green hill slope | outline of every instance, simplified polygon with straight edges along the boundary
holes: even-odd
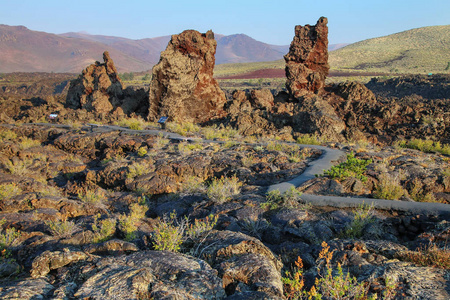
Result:
[[[369,39],[349,45],[343,48],[330,52],[329,59],[329,63],[332,70],[354,70],[376,72],[413,73],[445,73],[450,72],[447,67],[450,62],[450,25],[418,28],[378,38]]]

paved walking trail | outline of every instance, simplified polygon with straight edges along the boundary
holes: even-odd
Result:
[[[305,201],[317,206],[328,206],[341,208],[348,207],[356,207],[362,204],[373,205],[376,209],[402,211],[410,213],[419,214],[427,213],[450,219],[450,205],[446,204],[388,200],[368,198],[329,196],[304,194],[300,197]],[[343,151],[322,146],[310,145],[299,145],[302,147],[314,148],[322,151],[322,155],[317,159],[311,162],[304,172],[292,180],[272,185],[268,187],[267,191],[278,190],[283,193],[293,187],[297,187],[310,180],[316,177],[316,174],[323,174],[323,171],[331,168],[340,158],[345,158],[345,154]],[[188,138],[181,135],[156,129],[146,130],[134,130],[114,125],[108,125],[86,124],[83,129],[99,132],[104,131],[119,131],[131,134],[139,134],[162,135],[166,138],[183,141],[212,142],[223,143],[219,141],[205,140],[198,138]],[[70,126],[62,124],[35,123],[31,125],[51,126],[70,129]]]

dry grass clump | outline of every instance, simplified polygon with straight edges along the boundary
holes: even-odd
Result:
[[[373,194],[374,197],[378,199],[397,200],[401,198],[405,194],[405,190],[403,188],[400,184],[399,179],[388,174],[381,174],[379,181]]]
[[[116,219],[111,218],[107,218],[99,221],[98,219],[100,218],[100,214],[94,217],[94,223],[92,227],[94,234],[94,243],[98,243],[106,241],[112,238],[114,235],[116,231],[116,223],[117,223]]]
[[[170,122],[166,124],[166,127],[169,131],[177,133],[184,136],[191,134],[199,133],[200,131],[200,126],[197,125],[190,122],[176,123]]]
[[[40,146],[41,144],[41,142],[40,141],[31,139],[27,137],[23,137],[19,143],[18,145],[21,150],[23,150],[31,148],[36,146]]]
[[[177,149],[180,154],[185,155],[186,155],[192,152],[193,151],[198,151],[203,149],[204,148],[202,144],[200,143],[195,143],[181,142],[177,144]]]
[[[8,199],[20,194],[23,191],[14,183],[11,183],[7,184],[1,184],[0,187],[0,201],[5,200],[3,199]]]
[[[8,160],[5,164],[8,171],[10,173],[14,175],[23,176],[29,175],[31,172],[30,168],[33,164],[33,160],[31,159],[24,159],[22,160],[18,160],[13,162]]]
[[[438,141],[427,140],[412,138],[414,139],[408,140],[410,141],[402,140],[397,142],[398,147],[413,149],[421,151],[427,153],[439,153],[447,155],[450,155],[450,145],[446,144],[442,144]]]
[[[223,177],[219,179],[213,179],[209,185],[207,189],[207,194],[208,198],[219,204],[223,203],[229,200],[233,196],[239,194],[241,186],[243,185],[236,176],[228,178]]]
[[[420,266],[428,266],[445,269],[450,269],[450,250],[446,247],[441,248],[434,244],[427,245],[429,246],[416,249],[416,251],[408,251],[397,254],[397,256],[399,259],[408,261]]]
[[[124,119],[119,122],[118,125],[124,127],[128,127],[129,129],[136,130],[142,130],[147,126],[145,121],[141,118],[127,118],[129,119]]]
[[[263,203],[261,203],[261,207],[264,209],[272,210],[280,208],[294,209],[295,208],[304,209],[306,210],[311,208],[311,204],[300,204],[301,198],[302,193],[295,189],[295,187],[291,187],[290,189],[282,193],[278,190],[269,191],[266,195],[266,201]]]
[[[188,194],[186,195],[195,194],[202,194],[206,192],[206,187],[204,183],[204,180],[198,177],[194,176],[186,176],[183,181],[181,191],[182,194]]]
[[[160,150],[164,148],[164,147],[170,143],[170,139],[164,137],[164,136],[161,132],[156,138],[153,144],[153,148],[156,150]]]
[[[92,190],[88,189],[83,193],[78,194],[78,196],[82,202],[88,203],[95,204],[104,202],[106,200],[106,196],[104,191],[100,189]]]
[[[60,221],[55,221],[47,220],[49,221],[45,221],[45,223],[48,227],[50,231],[53,236],[62,237],[68,237],[73,234],[73,233],[79,229],[77,225],[74,222],[66,220]]]
[[[14,132],[9,130],[5,130],[0,132],[0,142],[3,142],[8,140],[11,141],[15,140],[17,138],[17,134]]]
[[[219,127],[215,125],[214,126],[206,127],[201,128],[200,132],[204,137],[205,139],[210,140],[224,140],[226,141],[232,139],[237,139],[239,136],[239,132],[231,127],[232,126],[219,126]]]
[[[297,138],[297,142],[298,144],[315,145],[320,145],[324,142],[318,136],[310,134],[303,134]]]
[[[134,161],[130,166],[129,164],[128,169],[127,178],[131,179],[145,174],[149,172],[150,165],[149,161],[145,160],[140,160],[142,161]]]
[[[189,241],[200,245],[202,236],[206,233],[211,231],[216,225],[218,220],[218,216],[209,216],[203,219],[195,219],[193,223],[190,222],[188,217],[177,219],[174,212],[169,215],[170,216],[165,215],[161,218],[159,218],[157,223],[154,228],[153,239],[153,246],[155,250],[163,250],[177,252],[181,250],[181,246],[184,242]],[[198,249],[193,249],[192,254],[196,256]]]
[[[423,183],[417,178],[415,178],[412,182],[412,187],[409,193],[411,197],[414,201],[421,202],[437,202],[437,201],[433,193],[430,192],[426,193],[423,189]]]
[[[124,214],[119,217],[119,227],[124,234],[125,240],[129,241],[134,240],[137,236],[137,225],[141,219],[145,217],[148,207],[144,205],[140,205],[139,203],[132,203],[129,208],[131,212],[127,215]]]
[[[362,204],[358,208],[353,211],[354,215],[354,219],[352,221],[344,230],[340,235],[343,238],[360,238],[363,236],[365,227],[369,224],[374,222],[374,212],[373,205],[371,206]]]

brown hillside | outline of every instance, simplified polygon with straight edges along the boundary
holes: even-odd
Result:
[[[69,38],[43,32],[32,31],[22,26],[14,26],[0,25],[0,51],[2,54],[0,57],[0,72],[13,72],[17,71],[38,72],[71,72],[78,73],[88,65],[100,59],[103,52],[108,49],[117,63],[120,72],[135,70],[147,70],[151,67],[149,64],[127,55],[118,50],[101,43],[75,38]]]

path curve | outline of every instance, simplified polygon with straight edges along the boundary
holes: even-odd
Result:
[[[304,201],[312,204],[316,206],[328,206],[340,208],[357,207],[362,204],[373,205],[375,209],[388,210],[393,210],[416,214],[431,214],[443,217],[447,219],[450,218],[450,205],[439,203],[431,203],[389,200],[368,198],[329,196],[307,194],[303,194],[301,197]],[[306,182],[316,177],[316,174],[322,174],[324,170],[328,170],[340,159],[345,157],[345,153],[341,150],[333,149],[324,146],[310,145],[302,145],[296,144],[302,147],[314,148],[322,151],[322,155],[317,159],[309,163],[309,165],[302,174],[289,181],[276,184],[269,186],[267,191],[278,190],[283,193],[293,187],[297,187]],[[189,138],[178,134],[156,129],[152,130],[134,130],[114,125],[107,125],[87,124],[81,128],[93,131],[108,131],[115,130],[131,134],[146,134],[157,135],[161,134],[166,138],[183,141],[211,142],[224,143],[220,141],[206,140],[199,138]],[[63,128],[70,128],[70,126],[62,124],[36,123],[25,124],[26,125],[32,125],[51,126]]]

